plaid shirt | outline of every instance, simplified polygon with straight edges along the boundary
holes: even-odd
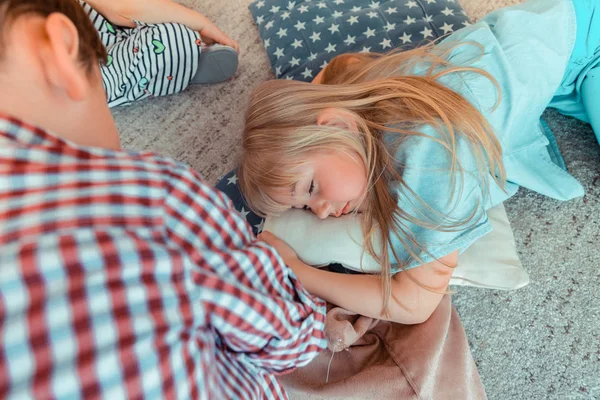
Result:
[[[242,216],[235,213],[227,197],[208,186],[189,167],[155,155],[112,151],[77,146],[27,124],[0,114],[0,398],[186,398],[221,399],[286,398],[274,375],[308,363],[326,344],[323,333],[325,304],[307,294],[271,247],[255,239]]]

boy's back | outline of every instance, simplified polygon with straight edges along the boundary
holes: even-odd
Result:
[[[324,304],[308,295],[295,279],[291,278],[274,250],[253,237],[248,226],[222,194],[208,186],[188,167],[154,155],[119,151],[118,135],[106,104],[97,64],[99,56],[93,56],[78,30],[94,30],[90,22],[75,26],[73,20],[87,18],[78,4],[71,0],[0,0],[0,28],[8,30],[0,47],[0,83],[5,91],[0,103],[0,398],[92,397],[231,398],[278,397],[281,390],[271,373],[308,363],[325,344],[323,332]],[[9,15],[16,7],[25,7],[25,13]]]

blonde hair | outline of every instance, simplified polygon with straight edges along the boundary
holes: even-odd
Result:
[[[398,188],[418,197],[403,181],[397,163],[384,140],[384,135],[394,132],[398,137],[398,146],[402,146],[402,139],[412,136],[425,136],[443,146],[451,156],[450,177],[454,189],[457,175],[463,171],[456,156],[457,134],[469,143],[477,166],[483,192],[487,194],[489,173],[499,186],[504,187],[505,176],[500,145],[490,125],[481,113],[462,96],[439,83],[440,78],[448,74],[473,72],[488,77],[500,93],[497,81],[485,71],[467,66],[454,66],[446,58],[458,46],[427,46],[403,52],[393,52],[387,55],[369,54],[351,54],[338,56],[326,67],[321,85],[293,81],[273,80],[260,85],[252,94],[247,112],[242,154],[239,171],[240,187],[250,207],[261,215],[277,214],[289,208],[276,202],[268,193],[270,189],[291,187],[299,178],[296,168],[306,162],[307,156],[320,152],[353,152],[359,155],[367,169],[368,187],[361,219],[366,251],[380,262],[383,297],[383,311],[386,315],[391,293],[391,267],[388,248],[402,270],[408,264],[398,256],[392,245],[392,235],[396,236],[413,259],[421,260],[413,250],[414,246],[424,250],[406,226],[405,221],[433,229],[451,231],[466,226],[477,214],[477,208],[463,221],[452,220],[445,224],[408,214],[398,207],[397,199],[390,191],[391,182],[398,184]],[[334,108],[355,124],[358,132],[342,128],[334,124],[317,125],[318,116],[327,108]],[[439,134],[439,139],[423,135],[417,129],[424,125],[431,125]],[[373,240],[376,233],[381,234],[382,252],[375,255]],[[414,75],[413,70],[424,65],[428,68],[423,75]],[[433,211],[422,199],[424,208]]]

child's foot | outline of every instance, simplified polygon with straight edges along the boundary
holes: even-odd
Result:
[[[207,84],[218,83],[227,80],[235,74],[238,66],[238,53],[231,47],[216,44],[203,48],[201,53],[197,72],[190,82],[192,84]]]

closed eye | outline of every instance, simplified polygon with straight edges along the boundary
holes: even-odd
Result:
[[[311,181],[310,187],[308,192],[310,196],[311,195],[313,194],[315,185],[314,186],[314,181]]]

